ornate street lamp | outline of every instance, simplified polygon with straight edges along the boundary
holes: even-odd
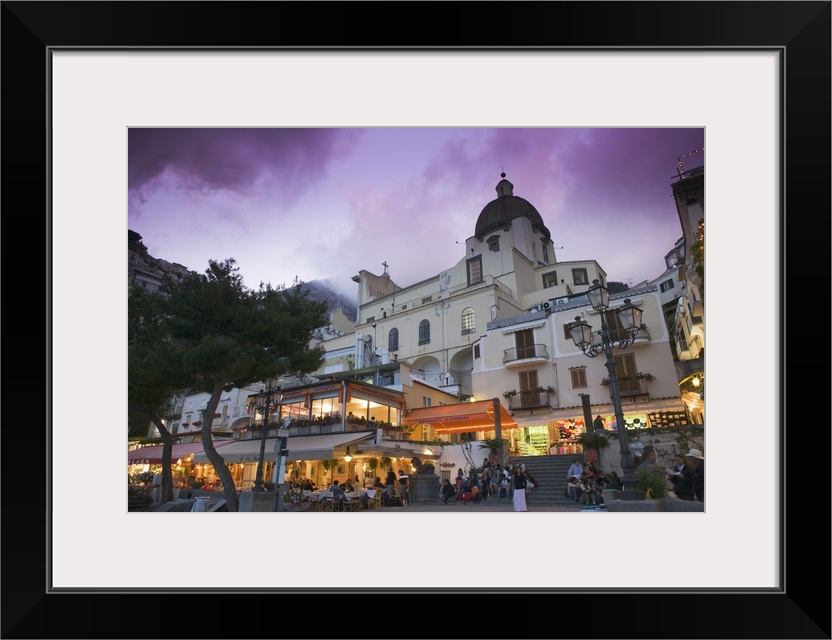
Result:
[[[619,438],[623,488],[621,499],[635,499],[643,497],[642,493],[635,489],[636,482],[633,473],[633,457],[626,437],[624,417],[622,410],[614,359],[612,353],[612,347],[622,350],[632,345],[641,327],[642,310],[631,304],[630,299],[625,299],[625,304],[617,310],[619,320],[624,331],[612,339],[606,320],[605,314],[609,307],[610,291],[596,279],[587,292],[592,307],[600,314],[601,330],[595,333],[601,339],[593,341],[593,328],[577,316],[574,323],[569,325],[569,334],[576,345],[587,357],[596,357],[603,351],[606,357],[606,365],[609,375],[610,387]]]
[[[255,400],[254,408],[262,413],[263,417],[259,457],[254,484],[252,491],[259,492],[265,491],[263,484],[263,471],[265,456],[265,447],[269,416],[273,406],[277,404],[279,413],[279,405],[281,393],[277,378],[268,378],[265,382],[265,387],[264,391],[251,395]]]

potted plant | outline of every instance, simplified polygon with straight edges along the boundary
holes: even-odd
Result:
[[[393,463],[391,458],[387,456],[383,456],[380,460],[379,466],[384,470],[388,470],[392,469]]]
[[[506,398],[511,398],[517,395],[517,390],[513,389],[511,390],[506,391],[501,395]]]
[[[599,450],[608,447],[610,444],[609,438],[602,434],[594,432],[593,433],[583,432],[578,435],[577,440],[584,448],[594,448]]]
[[[620,382],[626,382],[644,380],[648,382],[653,382],[656,378],[652,373],[639,372],[632,375],[618,375],[616,379]],[[609,377],[604,377],[601,381],[602,386],[608,386],[610,383]]]
[[[378,458],[368,458],[366,461],[367,468],[371,476],[374,477],[377,469],[379,466],[379,462]]]
[[[501,464],[502,459],[501,456],[504,445],[507,444],[507,440],[502,438],[492,438],[488,439],[485,439],[479,442],[479,448],[489,450],[488,460],[493,464]]]
[[[645,492],[645,499],[659,499],[667,496],[667,490],[666,471],[662,468],[640,468],[636,470],[634,474],[636,481],[636,485],[638,489]]]

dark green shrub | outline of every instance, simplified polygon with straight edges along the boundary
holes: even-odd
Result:
[[[655,499],[662,498],[667,496],[667,490],[666,471],[662,468],[640,468],[635,471],[635,477],[637,484],[637,488],[645,493],[649,492],[648,497]]]

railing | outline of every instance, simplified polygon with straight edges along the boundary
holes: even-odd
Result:
[[[622,397],[636,396],[641,395],[649,395],[647,387],[647,381],[642,379],[636,380],[625,380],[623,381],[619,379],[618,382],[619,395]]]
[[[623,340],[630,340],[629,331],[621,328],[611,328],[609,333],[611,344]],[[633,341],[634,344],[642,344],[646,342],[650,342],[652,338],[649,332],[646,328],[642,327],[638,331]],[[601,330],[593,332],[590,347],[596,347],[603,353],[601,334]]]
[[[546,391],[540,392],[525,393],[519,392],[514,396],[509,396],[509,408],[513,410],[518,409],[524,409],[548,406],[550,405],[550,396],[554,399],[555,394]]]
[[[289,436],[299,436],[338,433],[353,431],[369,431],[376,429],[382,429],[382,437],[392,440],[409,440],[411,433],[395,428],[388,428],[370,421],[362,420],[346,420],[344,426],[340,422],[324,423],[311,422],[304,424],[296,424],[290,423],[288,427]],[[254,423],[251,427],[241,433],[241,439],[258,439],[262,438],[261,423]],[[277,437],[277,428],[283,428],[282,423],[269,423],[266,437]]]
[[[536,344],[523,347],[518,347],[504,350],[503,364],[511,362],[536,358],[549,359],[548,348],[543,344]]]

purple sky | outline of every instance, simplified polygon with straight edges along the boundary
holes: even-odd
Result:
[[[495,187],[503,170],[514,185],[514,194],[534,204],[552,234],[558,260],[596,259],[612,280],[633,283],[657,277],[664,271],[663,257],[682,234],[670,189],[681,156],[704,148],[704,128],[577,129],[487,128],[261,129],[168,129],[129,129],[129,228],[141,234],[150,254],[203,273],[210,259],[235,258],[248,288],[256,288],[261,281],[290,285],[296,276],[304,281],[327,280],[339,291],[354,297],[356,285],[350,280],[361,268],[380,275],[386,260],[392,280],[405,287],[455,265],[464,255],[464,241],[473,234],[480,211],[496,196]],[[704,150],[682,158],[686,170],[704,164]]]

